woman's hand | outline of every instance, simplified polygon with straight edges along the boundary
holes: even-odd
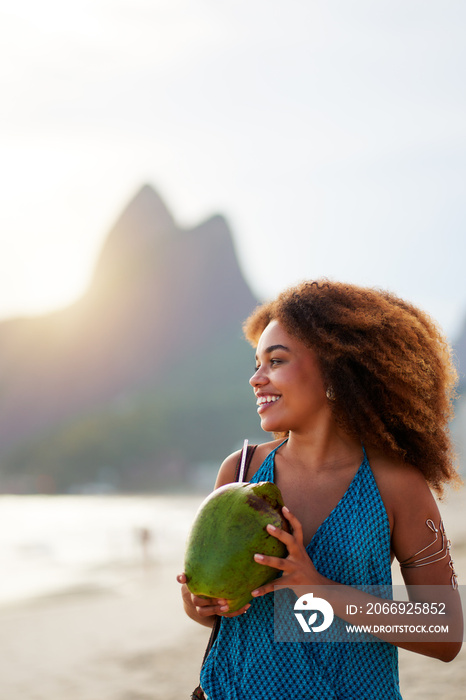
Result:
[[[250,608],[250,604],[243,606],[240,610],[233,612],[228,612],[228,600],[197,596],[191,593],[186,584],[186,576],[184,573],[177,576],[177,580],[182,586],[182,596],[186,612],[188,616],[203,624],[209,625],[214,617],[218,615],[225,617],[235,617],[244,613]]]
[[[291,588],[295,586],[324,584],[326,580],[316,570],[305,548],[303,541],[303,531],[300,521],[284,506],[281,511],[291,525],[292,534],[271,525],[266,526],[268,533],[285,544],[288,550],[288,555],[286,559],[263,555],[259,553],[255,554],[254,558],[257,563],[275,568],[284,572],[282,576],[252,592],[253,597],[259,597],[273,591],[276,584]]]

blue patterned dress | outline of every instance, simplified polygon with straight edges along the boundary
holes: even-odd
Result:
[[[359,643],[332,642],[314,643],[274,641],[274,596],[291,591],[284,590],[277,593],[270,593],[252,601],[251,607],[246,614],[233,618],[223,618],[218,636],[201,672],[201,685],[209,700],[371,700],[401,700],[398,677],[398,656],[396,647],[385,642]],[[362,588],[366,585],[391,587],[390,531],[388,518],[365,452],[364,459],[342,499],[320,526],[306,549],[316,568],[321,574],[333,581]],[[250,482],[274,481],[274,457],[279,445],[267,457]]]

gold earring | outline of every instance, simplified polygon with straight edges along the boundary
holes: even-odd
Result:
[[[335,399],[335,393],[333,387],[330,385],[329,385],[326,391],[326,396],[329,401],[334,401]]]

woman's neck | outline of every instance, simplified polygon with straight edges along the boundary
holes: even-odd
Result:
[[[312,433],[298,434],[291,431],[286,444],[281,447],[280,451],[286,460],[314,472],[323,471],[329,468],[334,469],[336,464],[342,465],[361,461],[363,452],[361,443],[333,425],[326,430],[315,431]]]

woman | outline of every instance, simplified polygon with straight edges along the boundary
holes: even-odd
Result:
[[[257,447],[249,472],[250,481],[274,481],[282,492],[292,533],[269,529],[270,534],[284,542],[289,552],[285,560],[256,554],[256,562],[276,568],[278,579],[252,592],[253,602],[236,613],[228,613],[228,601],[200,598],[189,594],[183,573],[180,577],[186,614],[202,624],[212,625],[217,615],[223,616],[219,634],[202,670],[201,684],[209,700],[290,698],[351,699],[401,698],[398,681],[397,646],[447,661],[454,659],[462,644],[455,638],[451,641],[420,641],[381,632],[377,643],[308,643],[274,640],[274,584],[300,591],[303,585],[322,592],[338,617],[353,624],[368,621],[359,614],[350,617],[346,603],[350,598],[359,610],[379,599],[372,594],[375,586],[391,586],[391,561],[397,557],[407,586],[442,586],[448,599],[448,621],[462,618],[455,574],[437,506],[429,486],[441,495],[443,483],[457,480],[448,430],[456,377],[447,343],[428,315],[387,292],[325,281],[305,283],[282,293],[275,301],[260,306],[245,323],[245,336],[256,348],[256,368],[250,382],[255,394],[262,428],[279,438]],[[233,481],[238,454],[232,454],[221,466],[215,488]],[[392,616],[374,616],[371,622],[385,625],[406,622],[396,611]],[[433,600],[430,587],[422,600]],[[427,614],[421,622],[433,622]]]

